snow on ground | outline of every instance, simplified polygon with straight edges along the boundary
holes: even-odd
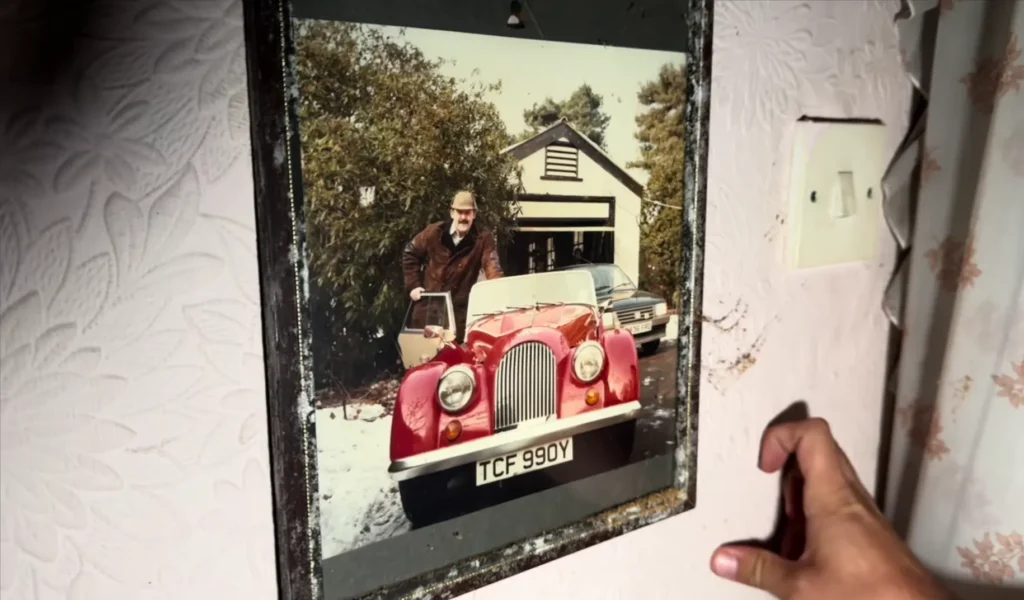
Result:
[[[411,528],[402,510],[397,488],[388,475],[391,417],[380,404],[350,404],[347,408],[348,419],[344,419],[341,407],[319,409],[316,416],[321,520],[322,556],[328,557],[406,532]]]

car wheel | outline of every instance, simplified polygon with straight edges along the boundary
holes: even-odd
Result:
[[[632,456],[635,444],[637,422],[634,420],[623,424],[620,432],[619,441],[619,446],[621,453],[621,458],[624,463],[628,462]]]
[[[423,508],[426,499],[424,493],[423,486],[417,485],[416,480],[398,481],[399,495],[403,510],[407,518],[414,528],[423,525],[426,519]]]
[[[452,517],[451,507],[444,506],[441,500],[445,497],[430,478],[426,477],[400,481],[398,485],[403,511],[413,527],[417,528],[437,523]]]
[[[619,465],[628,463],[633,453],[635,442],[637,423],[636,419],[611,426],[607,431],[604,443],[612,450],[612,463]]]
[[[657,351],[660,346],[661,341],[660,339],[641,344],[640,353],[643,356],[649,356],[653,354]]]

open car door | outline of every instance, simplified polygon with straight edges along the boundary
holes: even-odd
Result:
[[[446,343],[445,338],[454,339],[456,332],[453,303],[449,292],[433,293],[424,292],[418,302],[411,302],[397,340],[403,365],[407,369],[426,363],[433,359]],[[446,332],[445,336],[429,336],[427,327],[440,329]]]

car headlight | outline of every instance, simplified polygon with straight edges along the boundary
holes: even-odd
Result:
[[[607,311],[602,314],[602,319],[605,329],[615,329],[620,327],[620,323],[615,312]]]
[[[601,372],[603,368],[605,360],[605,354],[602,347],[594,341],[588,341],[579,346],[574,356],[573,363],[574,372],[577,378],[585,383],[589,383],[596,379]]]
[[[472,397],[475,386],[475,379],[471,370],[463,364],[449,368],[441,377],[438,386],[438,399],[441,406],[446,412],[457,412],[465,408]]]
[[[667,313],[667,302],[660,302],[655,305],[654,314],[656,316],[661,316]]]

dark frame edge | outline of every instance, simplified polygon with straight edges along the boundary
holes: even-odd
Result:
[[[278,593],[281,600],[320,600],[323,596],[315,452],[315,413],[312,409],[309,334],[303,330],[303,316],[307,315],[305,269],[305,234],[301,199],[301,186],[293,183],[300,164],[298,130],[291,106],[295,90],[288,58],[291,54],[291,8],[288,0],[243,0],[244,28],[257,243],[263,335],[263,345]]]
[[[681,246],[683,250],[679,278],[690,286],[690,294],[681,294],[681,314],[687,316],[685,339],[687,356],[680,350],[679,371],[679,390],[687,392],[686,411],[677,411],[677,430],[680,436],[685,436],[686,444],[677,446],[677,485],[686,491],[684,511],[696,507],[697,496],[698,435],[703,309],[704,258],[706,235],[707,167],[709,155],[709,132],[711,97],[714,0],[689,0],[688,7],[687,70],[687,90],[684,122],[688,125],[684,137],[684,208]],[[681,330],[680,340],[685,338]]]

